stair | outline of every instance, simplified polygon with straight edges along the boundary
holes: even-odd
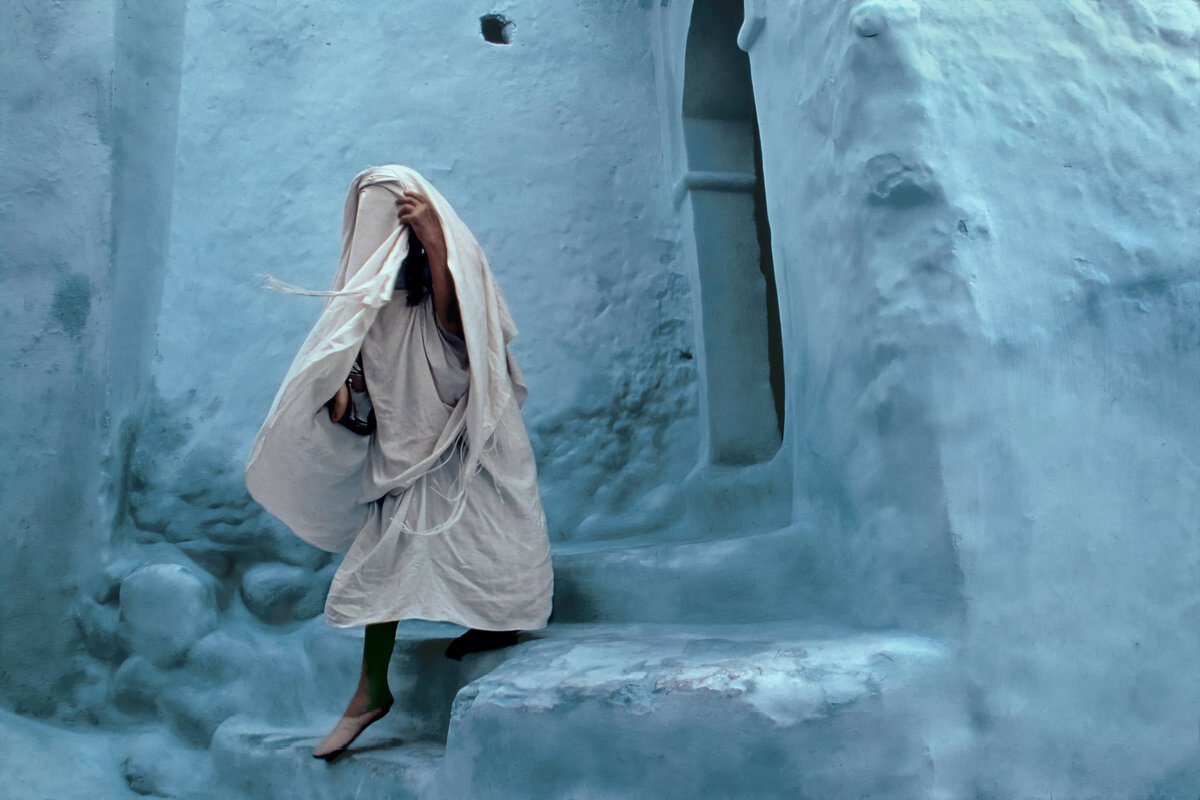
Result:
[[[752,623],[554,623],[504,650],[469,655],[459,664],[440,655],[450,637],[421,638],[444,631],[427,623],[401,622],[393,673],[406,681],[391,714],[368,729],[344,756],[328,764],[308,754],[333,723],[340,707],[301,723],[269,724],[238,715],[221,723],[210,744],[215,770],[229,796],[297,798],[376,797],[457,800],[461,798],[674,798],[929,797],[935,793],[934,757],[955,735],[946,707],[958,707],[943,645],[932,639],[891,631],[869,632],[822,628],[792,620]],[[359,657],[343,643],[344,658]]]
[[[556,543],[554,547],[555,591],[552,622],[734,622],[779,619],[838,619],[844,612],[832,591],[832,565],[827,543],[812,523],[800,522],[767,532],[692,541],[663,542],[651,536],[613,541]]]
[[[333,714],[327,722],[281,729],[264,726],[261,721],[237,715],[221,724],[214,735],[211,747],[215,775],[220,776],[220,784],[210,796],[257,798],[307,798],[313,800],[417,800],[433,797],[434,781],[440,770],[445,747],[438,743],[408,741],[391,733],[380,734],[379,723],[364,733],[352,746],[352,751],[329,763],[313,758],[310,751],[337,719]]]

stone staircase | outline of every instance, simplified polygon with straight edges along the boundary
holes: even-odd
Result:
[[[926,798],[939,796],[937,762],[952,755],[961,728],[951,710],[962,707],[947,648],[936,639],[899,631],[869,631],[832,627],[804,619],[763,619],[765,610],[806,602],[803,557],[813,543],[800,530],[787,530],[732,539],[664,544],[629,542],[556,546],[556,609],[548,628],[522,634],[517,646],[450,661],[441,652],[464,629],[450,624],[410,620],[400,623],[390,677],[396,705],[333,763],[321,762],[308,754],[337,718],[358,677],[362,629],[331,630],[319,616],[288,634],[296,661],[310,664],[315,684],[295,689],[306,707],[268,721],[239,713],[217,726],[210,748],[220,796],[266,798],[514,798]],[[586,586],[606,586],[604,597],[588,594]],[[744,590],[724,584],[742,575]]]
[[[942,733],[944,707],[952,686],[943,645],[926,638],[901,634],[814,630],[788,621],[740,625],[556,623],[506,651],[467,656],[463,669],[484,674],[465,682],[447,705],[449,719],[440,736],[412,708],[433,706],[447,695],[445,681],[423,690],[415,680],[394,688],[398,705],[331,765],[312,758],[308,753],[337,717],[332,712],[303,725],[277,726],[237,715],[219,726],[211,744],[215,770],[229,796],[308,798],[634,798],[933,797],[935,778],[931,753]],[[397,672],[408,657],[420,672],[455,664],[422,646],[397,649]],[[394,714],[407,702],[409,714]],[[444,646],[447,638],[424,642]]]

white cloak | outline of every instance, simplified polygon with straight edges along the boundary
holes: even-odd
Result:
[[[245,480],[251,495],[302,539],[327,551],[345,553],[326,603],[326,618],[338,627],[405,618],[443,620],[490,630],[537,629],[548,621],[553,584],[549,540],[537,486],[536,465],[520,411],[528,390],[508,344],[518,333],[480,246],[445,198],[416,171],[398,164],[365,169],[351,183],[344,208],[342,250],[338,272],[330,292],[303,292],[328,296],[323,312],[293,362],[251,449]],[[461,313],[467,360],[461,378],[466,390],[451,404],[434,392],[438,379],[455,381],[445,354],[429,298],[417,307],[406,307],[404,289],[395,289],[397,274],[408,250],[409,226],[398,223],[392,203],[359,201],[384,189],[396,196],[406,188],[420,189],[434,205],[443,224],[449,265]],[[375,348],[394,347],[395,364],[375,382],[415,408],[380,418],[391,396],[375,396],[378,430],[363,438],[330,421],[324,405],[344,380],[370,331]],[[371,330],[385,305],[386,325]]]

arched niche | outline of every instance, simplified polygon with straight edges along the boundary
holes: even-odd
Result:
[[[762,172],[761,149],[749,59],[736,42],[742,22],[742,0],[694,0],[686,47],[681,121],[688,167],[678,189],[691,205],[699,279],[701,358],[707,420],[708,462],[716,464],[753,464],[771,459],[781,444],[785,412],[783,358],[778,306]]]

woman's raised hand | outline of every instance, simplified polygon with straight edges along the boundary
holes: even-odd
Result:
[[[397,217],[401,223],[410,225],[413,233],[427,252],[436,259],[438,255],[444,256],[446,247],[440,218],[434,206],[424,194],[418,190],[405,190],[395,202],[398,208]]]
[[[448,254],[440,218],[434,206],[424,194],[415,190],[405,190],[396,202],[399,208],[397,216],[401,223],[410,225],[412,232],[422,244],[428,257],[431,273],[431,286],[435,312],[443,327],[461,338],[464,334],[454,281],[447,262]]]

